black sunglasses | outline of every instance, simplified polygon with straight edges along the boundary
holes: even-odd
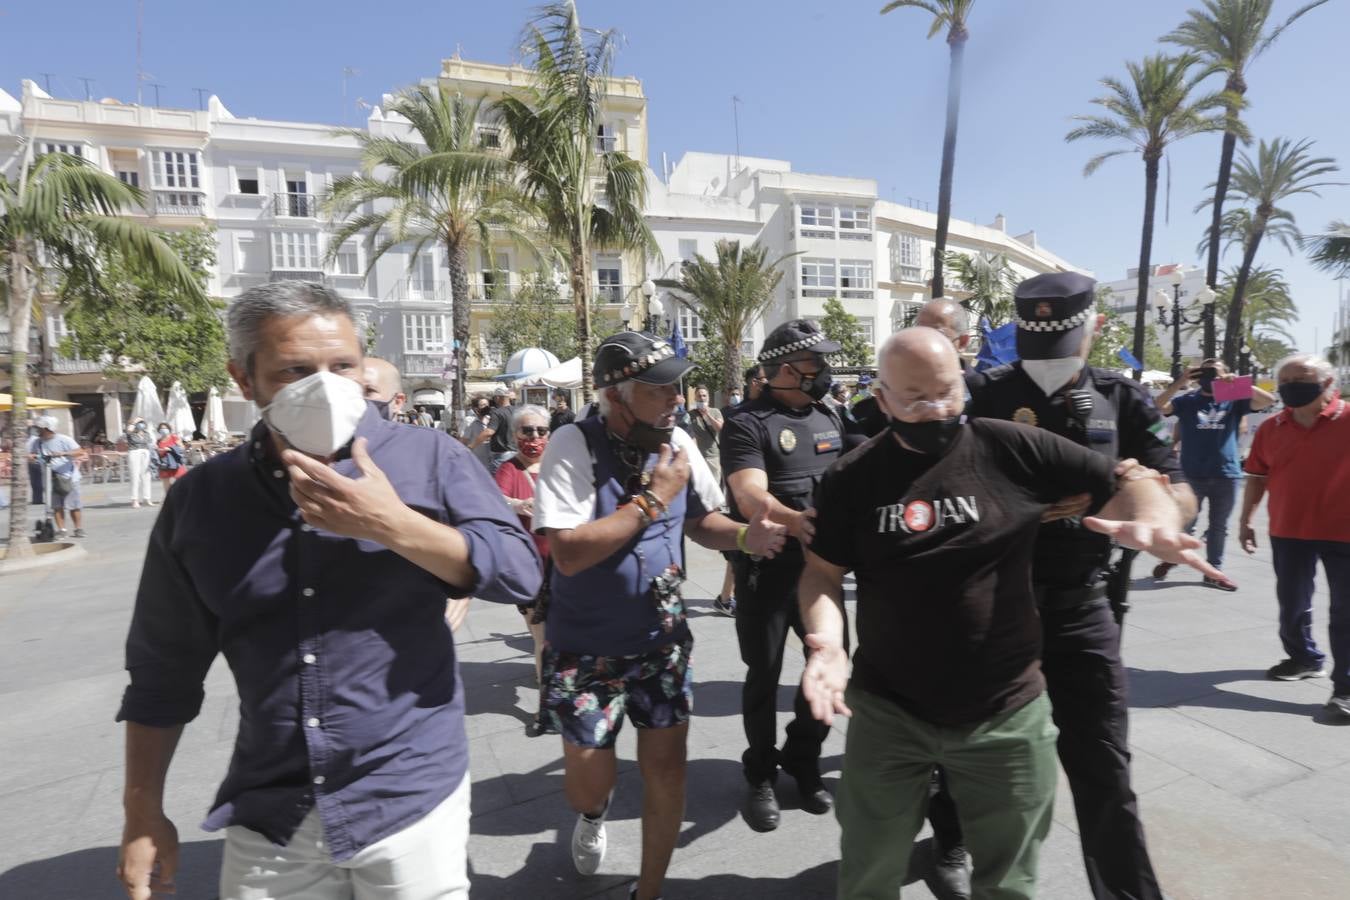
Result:
[[[550,428],[546,426],[539,426],[535,427],[527,426],[523,426],[518,429],[518,433],[523,436],[528,437],[534,436],[543,437],[548,436],[550,432]]]

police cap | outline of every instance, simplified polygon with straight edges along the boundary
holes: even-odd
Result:
[[[784,323],[774,329],[765,339],[757,358],[760,363],[772,363],[802,351],[824,354],[836,353],[842,348],[838,342],[828,339],[816,324],[806,319],[795,319]]]
[[[593,369],[593,380],[597,387],[604,388],[629,380],[660,385],[673,383],[695,366],[690,359],[678,357],[670,343],[648,332],[624,331],[608,337],[597,347]]]
[[[1018,355],[1025,359],[1058,359],[1076,355],[1081,347],[1085,328],[1089,327],[1093,317],[1096,281],[1088,276],[1073,272],[1057,272],[1038,275],[1026,279],[1017,286],[1014,296],[1017,328],[1016,341]]]

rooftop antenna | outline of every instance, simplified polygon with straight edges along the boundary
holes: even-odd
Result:
[[[41,74],[44,79],[44,87],[47,94],[51,96],[51,79],[55,73],[42,72]]]
[[[151,82],[148,85],[154,89],[154,96],[155,100],[154,105],[156,108],[160,107],[160,90],[164,85],[159,83]],[[138,104],[139,102],[139,93],[138,95]]]
[[[192,89],[197,93],[199,106],[199,110],[205,110],[205,95],[208,91],[208,89],[197,87]]]
[[[137,0],[136,32],[136,102],[138,106],[142,105],[142,91],[146,76],[143,70],[143,32],[144,10],[144,0]]]
[[[341,85],[341,92],[342,96],[340,124],[346,125],[348,119],[347,94],[347,86],[348,78],[357,76],[361,73],[359,69],[349,66],[344,66],[342,70]]]
[[[739,127],[738,112],[738,105],[743,102],[738,96],[733,95],[732,99],[733,107],[733,117],[735,132],[735,172],[738,174],[741,168],[740,155]]]
[[[85,97],[86,101],[92,100],[92,91],[90,86],[94,80],[92,77],[77,76],[77,80],[83,81],[85,92]]]

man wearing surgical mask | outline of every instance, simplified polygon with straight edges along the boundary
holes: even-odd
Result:
[[[1337,717],[1350,717],[1350,514],[1347,510],[1350,487],[1350,404],[1340,396],[1334,367],[1323,357],[1301,353],[1283,359],[1275,369],[1284,410],[1260,425],[1245,466],[1247,475],[1240,518],[1240,541],[1249,555],[1258,547],[1252,517],[1262,498],[1269,493],[1269,536],[1275,570],[1281,641],[1287,657],[1267,671],[1267,677],[1281,682],[1323,677],[1326,654],[1319,649],[1312,633],[1312,600],[1318,560],[1323,566],[1328,584],[1332,693],[1326,707]]]
[[[446,594],[516,604],[531,600],[541,584],[537,551],[482,468],[457,441],[439,430],[406,428],[387,421],[363,396],[364,359],[347,301],[319,284],[278,281],[247,291],[232,302],[228,315],[231,376],[263,415],[246,443],[195,468],[169,494],[150,538],[127,644],[129,683],[117,719],[127,722],[123,838],[117,874],[131,899],[172,890],[178,858],[178,833],[162,811],[164,780],[182,730],[202,709],[202,682],[217,653],[226,656],[240,697],[240,726],[234,756],[203,827],[226,832],[218,895],[226,900],[255,896],[350,899],[354,879],[381,898],[467,897],[466,847],[469,813],[468,746],[454,644],[444,617]],[[179,885],[185,896],[212,895],[209,885]]]
[[[1058,753],[1073,793],[1088,882],[1097,900],[1125,897],[1160,900],[1162,896],[1148,854],[1135,796],[1130,785],[1126,676],[1119,649],[1129,570],[1123,569],[1107,582],[1111,539],[1082,527],[1082,498],[1069,498],[1048,510],[1036,542],[1032,574],[1043,630],[1043,670],[1059,731]],[[1032,276],[1015,289],[1017,362],[968,377],[968,415],[1009,421],[1054,432],[1113,461],[1131,460],[1165,475],[1185,522],[1195,517],[1195,501],[1167,444],[1158,436],[1163,427],[1159,412],[1139,385],[1115,372],[1085,365],[1093,340],[1105,320],[1095,309],[1096,282],[1086,275],[1070,272]]]

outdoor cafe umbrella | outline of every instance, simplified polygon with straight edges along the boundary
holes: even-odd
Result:
[[[122,408],[119,394],[115,391],[104,392],[103,399],[104,432],[109,443],[116,443],[123,433],[124,429]]]
[[[160,422],[166,421],[164,409],[158,396],[156,387],[148,376],[143,376],[137,384],[136,398],[133,405],[132,418],[145,420],[152,432]]]
[[[168,407],[166,411],[166,419],[173,433],[178,435],[184,441],[190,440],[196,427],[186,393],[180,382],[174,381],[170,389]]]
[[[225,423],[224,404],[217,388],[212,386],[209,391],[207,403],[201,429],[209,441],[226,442],[229,438],[229,431]]]
[[[67,401],[48,399],[30,396],[25,401],[27,410],[52,409],[62,409],[75,407],[79,404]],[[0,393],[0,412],[9,411],[13,408],[12,396],[7,393]]]

